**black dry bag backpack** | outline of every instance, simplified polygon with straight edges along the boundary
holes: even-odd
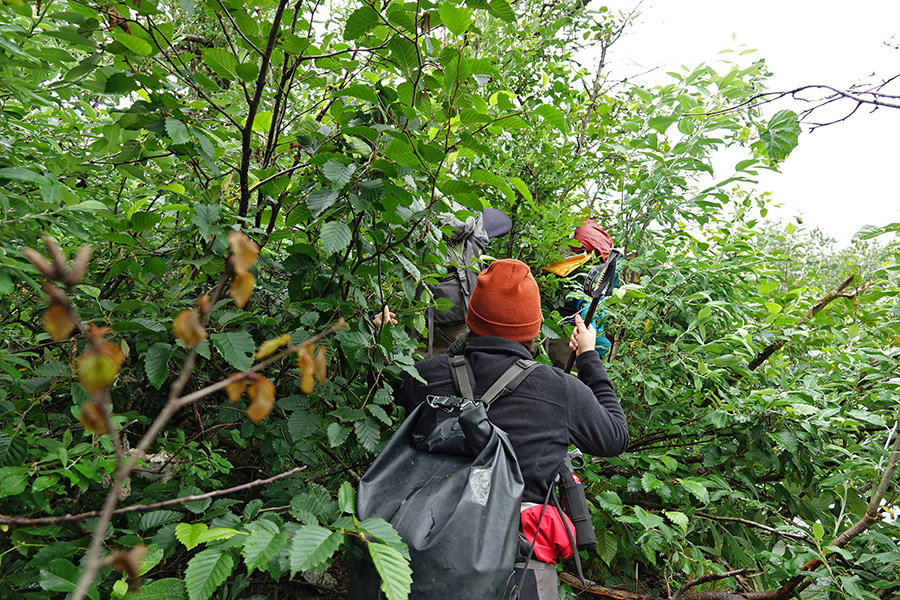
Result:
[[[521,359],[501,376],[479,401],[475,400],[469,367],[461,355],[450,357],[456,383],[463,396],[430,396],[409,414],[360,481],[357,498],[357,513],[360,519],[379,517],[389,521],[409,548],[412,572],[411,600],[506,600],[515,597],[514,563],[519,524],[519,509],[524,483],[513,448],[505,433],[490,422],[486,409],[493,400],[513,390],[538,363]],[[379,577],[369,555],[366,542],[358,541],[352,548],[350,594],[352,600],[379,600],[384,598]]]

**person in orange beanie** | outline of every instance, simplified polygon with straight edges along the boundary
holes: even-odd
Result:
[[[541,509],[570,445],[574,444],[586,453],[598,456],[615,456],[627,450],[629,434],[625,415],[596,349],[596,331],[576,315],[576,327],[569,345],[576,355],[577,377],[555,367],[539,364],[514,391],[492,403],[488,414],[491,421],[506,433],[515,450],[525,483],[522,500],[521,527],[526,532],[538,532],[536,538],[526,540],[535,547],[531,561],[517,560],[517,574],[521,587],[520,600],[556,600],[558,581],[554,564],[558,559],[572,556],[573,551],[557,511],[547,510],[540,522]],[[495,260],[479,274],[469,304],[466,322],[470,331],[462,351],[471,368],[475,383],[475,397],[479,398],[512,365],[521,359],[531,359],[535,339],[540,332],[542,316],[539,288],[527,264],[517,260]],[[451,374],[450,355],[442,354],[415,364],[421,380],[404,373],[394,392],[395,403],[410,411],[429,396],[458,395]],[[375,322],[394,322],[393,314],[386,310]]]

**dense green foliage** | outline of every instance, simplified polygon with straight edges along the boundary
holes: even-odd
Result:
[[[798,142],[801,128],[789,110],[764,120],[756,110],[719,111],[765,89],[766,65],[746,58],[673,74],[669,86],[606,88],[601,68],[590,72],[573,59],[586,48],[607,48],[624,18],[576,0],[551,3],[482,0],[354,4],[330,14],[315,1],[135,0],[100,7],[75,0],[5,1],[0,7],[0,368],[0,593],[5,599],[61,597],[77,588],[92,538],[106,557],[84,591],[91,598],[145,597],[199,600],[337,594],[346,587],[345,552],[351,539],[366,534],[389,599],[405,598],[410,576],[403,543],[382,521],[359,522],[353,515],[355,483],[403,415],[392,407],[388,382],[413,367],[416,338],[425,330],[423,283],[440,274],[441,234],[435,216],[454,211],[462,217],[490,206],[511,214],[514,230],[488,247],[489,255],[526,260],[539,278],[547,310],[543,337],[565,336],[557,308],[579,293],[581,273],[564,280],[540,270],[561,257],[580,218],[598,219],[626,252],[619,292],[603,304],[609,369],[631,423],[632,447],[618,459],[589,461],[585,474],[600,546],[586,561],[588,578],[603,585],[668,598],[701,576],[740,571],[687,590],[793,593],[885,599],[899,594],[898,527],[869,498],[896,502],[896,484],[881,485],[896,438],[900,313],[896,224],[885,229],[887,241],[840,254],[794,224],[765,224],[765,198],[752,191],[753,176],[783,160]],[[70,261],[85,243],[94,249],[89,271],[66,295],[84,323],[112,329],[108,336],[124,354],[109,390],[78,380],[79,359],[100,343],[87,334],[54,341],[41,323],[49,304],[41,275],[21,249],[44,249],[45,233],[57,239]],[[309,392],[310,367],[285,358],[261,370],[275,390],[275,408],[262,420],[246,418],[244,401],[230,403],[217,382],[255,367],[259,344],[286,334],[294,346],[313,341],[326,350],[328,377]],[[252,297],[242,309],[220,291],[236,271],[228,235],[241,230],[260,245]],[[193,347],[173,334],[173,318],[212,295],[205,340]],[[120,506],[161,505],[117,513],[99,538],[96,531],[101,511],[123,463],[137,461],[115,497]],[[110,405],[114,436],[93,433],[81,411]],[[746,157],[729,173],[713,172],[712,156],[725,147],[745,148]],[[405,327],[376,329],[369,318],[387,302]],[[184,395],[193,397],[138,449],[152,422]],[[292,471],[290,476],[217,496],[208,494]],[[350,326],[317,339],[342,317]]]

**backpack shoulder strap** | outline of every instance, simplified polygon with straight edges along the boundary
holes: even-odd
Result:
[[[480,401],[487,407],[498,398],[514,391],[518,386],[533,370],[539,364],[537,361],[526,359],[519,359],[501,375],[499,379],[485,392]]]
[[[471,368],[464,355],[454,355],[450,357],[451,373],[457,389],[464,398],[474,402],[474,378],[471,372]]]

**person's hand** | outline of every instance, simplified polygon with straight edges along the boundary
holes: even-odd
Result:
[[[569,342],[569,347],[577,356],[586,351],[595,349],[597,333],[593,326],[586,325],[580,314],[575,314],[575,328]]]
[[[396,314],[390,311],[386,305],[381,313],[375,316],[373,320],[376,328],[380,328],[383,324],[388,322],[393,325],[397,325]]]

